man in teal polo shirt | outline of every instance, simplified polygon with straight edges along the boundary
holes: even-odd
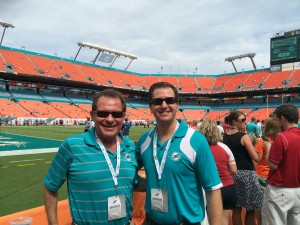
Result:
[[[251,122],[248,122],[246,125],[246,129],[248,134],[252,134],[256,136],[258,139],[259,137],[259,132],[257,124],[254,122],[256,122],[256,118],[254,117],[252,117],[251,120]]]
[[[137,145],[137,155],[140,167],[144,166],[146,174],[146,203],[145,208],[147,215],[143,225],[156,225],[160,224],[164,225],[175,224],[199,224],[205,218],[205,208],[203,190],[204,188],[206,194],[208,218],[210,225],[218,225],[222,223],[222,204],[220,188],[222,187],[215,162],[205,137],[197,131],[188,127],[182,120],[176,120],[176,113],[178,109],[178,104],[179,98],[177,89],[172,85],[166,82],[158,82],[151,86],[149,92],[149,101],[150,109],[156,119],[157,124],[156,128],[142,135]]]
[[[128,224],[131,218],[133,187],[136,181],[137,164],[135,156],[135,145],[130,139],[123,136],[120,133],[126,110],[126,104],[124,99],[120,93],[112,89],[108,89],[101,92],[94,97],[92,107],[90,114],[92,119],[95,123],[95,127],[87,132],[67,138],[60,147],[52,163],[44,180],[44,199],[49,225],[57,225],[57,209],[58,191],[67,179],[68,185],[68,197],[71,215],[73,220],[72,225],[100,225],[104,224],[121,225]]]

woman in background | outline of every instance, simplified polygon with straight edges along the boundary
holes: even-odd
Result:
[[[282,131],[280,127],[280,125],[275,117],[270,117],[265,120],[264,125],[264,130],[263,132],[264,134],[261,139],[258,140],[256,147],[256,151],[259,157],[259,161],[256,167],[256,174],[257,174],[262,193],[264,194],[264,191],[266,187],[266,179],[268,176],[270,169],[267,164],[266,159],[266,151],[264,148],[263,142],[266,141],[273,143],[274,140],[277,134]],[[258,220],[260,225],[261,218],[260,217],[260,211],[259,213]]]
[[[238,172],[237,174],[232,176],[237,188],[237,204],[235,209],[233,209],[233,225],[242,225],[242,207],[246,208],[245,225],[256,225],[255,216],[255,210],[261,208],[262,202],[262,195],[258,181],[255,171],[253,161],[258,162],[259,160],[258,154],[256,152],[249,136],[245,133],[239,131],[245,128],[246,117],[244,113],[240,111],[231,111],[228,117],[229,128],[228,132],[224,134],[223,141],[232,151],[236,161]]]
[[[200,126],[199,130],[206,138],[209,144],[217,166],[219,175],[223,185],[221,189],[222,198],[223,206],[223,221],[222,225],[228,225],[229,217],[231,213],[233,208],[235,208],[237,198],[235,185],[233,179],[231,178],[231,174],[237,174],[237,169],[233,154],[229,148],[225,144],[221,143],[221,135],[217,127],[217,123],[212,120],[204,120]]]

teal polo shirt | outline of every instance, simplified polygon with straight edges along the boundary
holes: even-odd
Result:
[[[127,217],[108,222],[108,197],[114,196],[116,193],[112,176],[104,156],[100,148],[95,139],[95,130],[94,128],[87,132],[67,138],[60,147],[44,179],[44,184],[52,191],[57,192],[66,180],[68,184],[68,197],[72,219],[79,225],[96,225],[100,224],[123,225],[127,223],[131,217],[131,213],[133,209],[132,204],[132,199],[133,189],[137,179],[137,163],[135,155],[135,143],[128,138],[121,136],[122,140],[121,146],[121,162],[118,180],[118,195],[126,195],[126,207]],[[107,150],[109,157],[112,162],[114,169],[116,168],[116,162],[117,154],[115,150],[114,154]]]
[[[168,213],[164,213],[151,210],[151,188],[158,188],[158,176],[153,157],[153,140],[155,129],[152,130],[142,135],[137,145],[137,155],[140,167],[144,166],[146,174],[146,200],[145,209],[150,218],[156,222],[164,225],[173,224],[177,224],[183,221],[193,223],[199,222],[204,219],[205,213],[204,198],[202,188],[205,190],[214,190],[223,186],[218,174],[217,167],[206,138],[200,132],[188,127],[183,121],[178,120],[180,124],[178,129],[172,139],[168,153],[163,173],[160,188],[168,191]],[[157,145],[157,156],[160,164],[168,141],[162,144],[158,136]]]
[[[252,133],[252,134],[256,135],[256,133],[259,133],[258,128],[258,127],[255,123],[251,121],[252,122],[248,122],[246,125],[246,129],[248,134]]]

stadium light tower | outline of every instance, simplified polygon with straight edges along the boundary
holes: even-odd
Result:
[[[256,53],[246,53],[248,54],[244,54],[230,57],[225,58],[225,61],[231,62],[236,72],[237,72],[237,70],[233,62],[234,60],[239,59],[246,58],[250,58],[253,66],[256,71],[256,66],[253,59],[255,57]]]
[[[4,26],[4,29],[0,43],[0,47],[2,44],[2,43],[6,29],[10,27],[13,28],[14,28],[14,25],[8,23],[4,21],[0,20],[0,24],[3,28]]]
[[[80,47],[74,59],[75,61],[82,47],[86,47],[91,49],[95,49],[99,51],[98,52],[95,58],[92,63],[95,64],[95,63],[97,59],[101,61],[109,63],[111,63],[110,68],[114,64],[115,60],[121,56],[131,59],[131,60],[125,69],[125,71],[126,71],[131,63],[134,59],[137,59],[137,56],[127,53],[115,50],[105,47],[104,47],[94,44],[83,42],[79,42],[78,45]],[[103,54],[103,59],[104,60],[100,59]],[[113,55],[113,57],[110,56]],[[107,52],[108,54],[105,53]],[[101,53],[101,57],[100,55]]]

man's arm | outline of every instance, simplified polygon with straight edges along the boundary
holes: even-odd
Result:
[[[44,203],[47,215],[48,221],[48,225],[58,225],[57,214],[57,208],[58,196],[58,192],[54,192],[50,190],[44,185]]]
[[[222,224],[223,208],[222,204],[221,191],[222,190],[218,189],[216,190],[208,191],[204,192],[206,193],[207,206],[207,210],[208,220],[210,225],[218,225]]]

